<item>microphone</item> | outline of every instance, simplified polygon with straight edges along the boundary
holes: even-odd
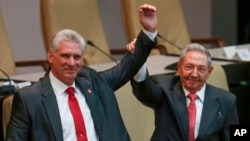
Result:
[[[6,96],[14,93],[16,89],[14,85],[11,84],[11,81],[7,73],[5,72],[1,69],[0,70],[5,76],[6,76],[9,83],[9,85],[5,85],[0,87],[0,96]]]
[[[101,52],[105,55],[112,59],[115,63],[116,62],[117,65],[118,63],[118,61],[110,55],[109,54],[105,52],[94,44],[91,40],[87,40],[87,44],[95,48]]]
[[[179,50],[182,50],[182,48],[176,45],[172,42],[168,40],[162,36],[158,33],[157,32],[157,37],[161,38],[162,39],[172,45]]]

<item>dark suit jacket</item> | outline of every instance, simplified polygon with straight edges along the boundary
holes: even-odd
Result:
[[[154,110],[155,114],[155,129],[151,139],[153,141],[188,141],[188,114],[187,110],[186,99],[180,80],[179,76],[169,75],[162,75],[159,77],[155,77],[156,79],[152,81],[148,75],[145,81],[139,82],[131,81],[132,86],[134,95],[144,104],[150,107]],[[238,116],[236,106],[236,100],[235,96],[231,93],[219,88],[207,84],[205,92],[205,96],[204,100],[200,126],[198,135],[195,141],[229,141],[229,132],[230,134],[229,125],[232,124],[238,124]]]
[[[129,141],[130,139],[123,122],[120,113],[114,92],[116,90],[129,81],[136,73],[145,61],[155,43],[150,40],[142,31],[137,38],[135,54],[127,53],[125,56],[117,66],[102,72],[97,72],[94,70],[87,67],[82,67],[81,71],[76,79],[76,84],[83,93],[85,97],[93,118],[96,131],[99,137],[100,141]],[[61,122],[59,112],[56,98],[49,79],[49,75],[45,75],[41,80],[30,87],[27,87],[20,90],[14,95],[11,116],[7,131],[7,141],[63,141],[63,135]],[[92,90],[91,94],[89,90]]]

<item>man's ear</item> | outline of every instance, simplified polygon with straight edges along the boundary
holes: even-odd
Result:
[[[214,66],[210,66],[209,70],[207,71],[209,71],[209,75],[213,72],[214,68]]]
[[[48,62],[51,63],[53,58],[53,53],[50,49],[47,53]]]

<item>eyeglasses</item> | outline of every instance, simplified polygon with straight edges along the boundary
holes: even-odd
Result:
[[[196,67],[198,73],[204,73],[209,69],[207,67],[201,66],[195,67],[197,66],[189,65],[184,65],[183,67],[185,71],[194,71]]]

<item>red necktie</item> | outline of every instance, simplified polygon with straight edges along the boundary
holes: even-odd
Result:
[[[84,120],[82,114],[77,100],[74,93],[74,89],[73,87],[69,87],[69,89],[68,87],[66,91],[68,94],[68,102],[72,116],[73,116],[76,132],[77,137],[77,141],[87,141],[87,137],[86,132]]]
[[[188,107],[189,121],[189,141],[194,141],[195,139],[195,130],[196,114],[196,110],[195,99],[199,98],[198,97],[196,94],[192,93],[191,92],[188,96],[189,100],[190,98],[190,103]]]

